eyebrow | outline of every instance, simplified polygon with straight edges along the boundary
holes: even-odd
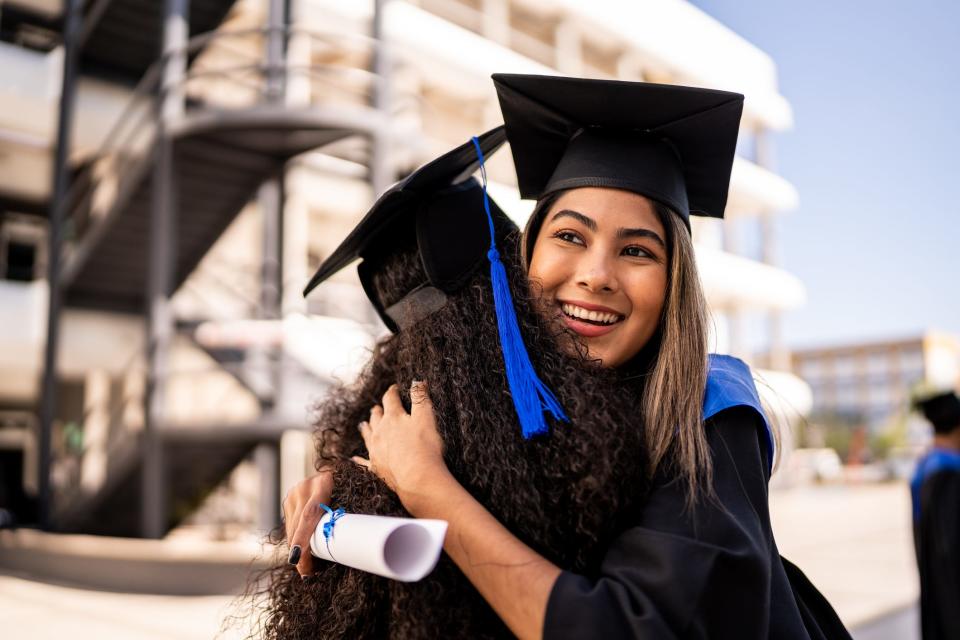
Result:
[[[618,239],[635,238],[645,238],[653,240],[665,249],[666,245],[663,239],[655,231],[645,228],[626,228],[620,227],[615,234]],[[573,218],[595,233],[599,229],[595,220],[579,212],[573,210],[565,209],[556,213],[552,216],[551,221],[564,217]]]
[[[555,220],[564,217],[569,217],[578,221],[592,231],[596,232],[598,228],[596,221],[589,217],[579,212],[567,209],[564,209],[554,214],[551,220]]]

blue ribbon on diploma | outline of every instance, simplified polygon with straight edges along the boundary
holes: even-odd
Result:
[[[337,520],[345,514],[344,508],[339,508],[335,510],[323,503],[319,503],[320,507],[330,514],[330,518],[327,522],[323,524],[322,532],[324,537],[328,553],[332,556],[329,546],[329,541],[333,534],[334,527]]]

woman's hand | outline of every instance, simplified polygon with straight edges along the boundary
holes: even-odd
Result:
[[[318,505],[329,504],[333,488],[333,473],[329,470],[323,470],[301,481],[292,487],[283,501],[282,508],[288,543],[291,549],[288,562],[295,565],[299,574],[304,578],[313,573],[313,560],[309,547],[310,539],[325,511]]]
[[[404,411],[396,385],[391,386],[383,398],[383,406],[374,406],[369,423],[359,425],[371,459],[355,457],[354,461],[370,469],[395,491],[409,512],[415,517],[443,519],[449,522],[444,547],[453,560],[519,638],[542,638],[547,601],[560,570],[516,538],[459,484],[447,468],[442,456],[442,441],[437,431],[433,408],[424,384],[415,382],[411,389],[411,414]]]
[[[411,387],[411,413],[407,413],[402,405],[397,386],[393,384],[383,396],[383,405],[373,406],[369,422],[360,423],[359,428],[369,454],[369,460],[355,456],[354,461],[366,467],[382,479],[397,495],[411,513],[410,499],[423,493],[422,489],[431,482],[449,473],[442,457],[443,443],[437,431],[434,413],[425,383],[415,381]]]

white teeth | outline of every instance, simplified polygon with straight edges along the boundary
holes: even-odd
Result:
[[[618,321],[622,318],[619,314],[593,311],[589,310],[567,303],[562,303],[562,311],[567,315],[576,318],[607,324],[611,324]]]

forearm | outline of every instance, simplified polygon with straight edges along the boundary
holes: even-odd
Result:
[[[515,537],[460,485],[449,473],[445,472],[436,482],[425,483],[423,491],[402,497],[406,507],[415,517],[444,519],[449,523],[444,549],[500,617],[520,639],[541,638],[548,598],[561,570]]]

